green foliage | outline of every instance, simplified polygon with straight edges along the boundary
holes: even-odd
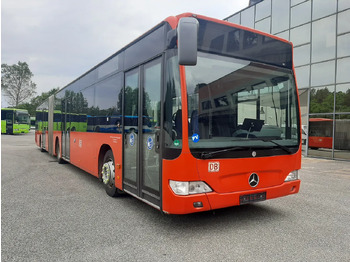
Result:
[[[315,88],[311,89],[310,94],[311,97],[310,102],[310,113],[333,113],[334,111],[334,92],[329,91],[327,87],[318,89]],[[350,89],[345,92],[345,93],[341,91],[337,92],[336,95],[336,106],[335,111],[338,112],[350,112]]]
[[[9,105],[14,107],[18,107],[18,105],[25,102],[29,99],[35,94],[36,84],[31,80],[33,76],[32,72],[31,72],[27,63],[18,61],[18,64],[9,65],[5,64],[1,64],[1,89],[3,93],[8,99]]]
[[[52,88],[50,91],[46,92],[42,92],[42,94],[31,99],[30,104],[29,102],[20,104],[17,108],[23,109],[27,109],[29,113],[31,116],[35,116],[36,112],[36,108],[52,95],[56,93],[59,89],[59,87],[55,88]]]

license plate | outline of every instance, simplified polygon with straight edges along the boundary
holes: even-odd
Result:
[[[266,192],[262,192],[262,193],[251,194],[245,195],[240,196],[240,205],[249,203],[262,201],[266,200]]]

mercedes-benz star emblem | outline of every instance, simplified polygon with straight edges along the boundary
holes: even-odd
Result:
[[[256,187],[259,183],[259,177],[256,173],[252,173],[249,178],[249,185],[252,187]]]

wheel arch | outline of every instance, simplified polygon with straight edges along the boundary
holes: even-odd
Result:
[[[111,150],[113,152],[112,148],[107,144],[103,144],[100,149],[98,157],[98,177],[102,182],[101,173],[102,165],[103,163],[104,157],[107,151]]]

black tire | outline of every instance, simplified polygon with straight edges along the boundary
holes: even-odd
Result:
[[[56,157],[59,164],[63,164],[65,162],[62,158],[60,149],[60,145],[58,141],[56,144]]]
[[[121,195],[122,191],[116,188],[115,185],[115,169],[114,158],[113,154],[111,150],[108,150],[105,155],[104,158],[101,169],[101,178],[105,188],[107,194],[112,197],[116,197]]]

